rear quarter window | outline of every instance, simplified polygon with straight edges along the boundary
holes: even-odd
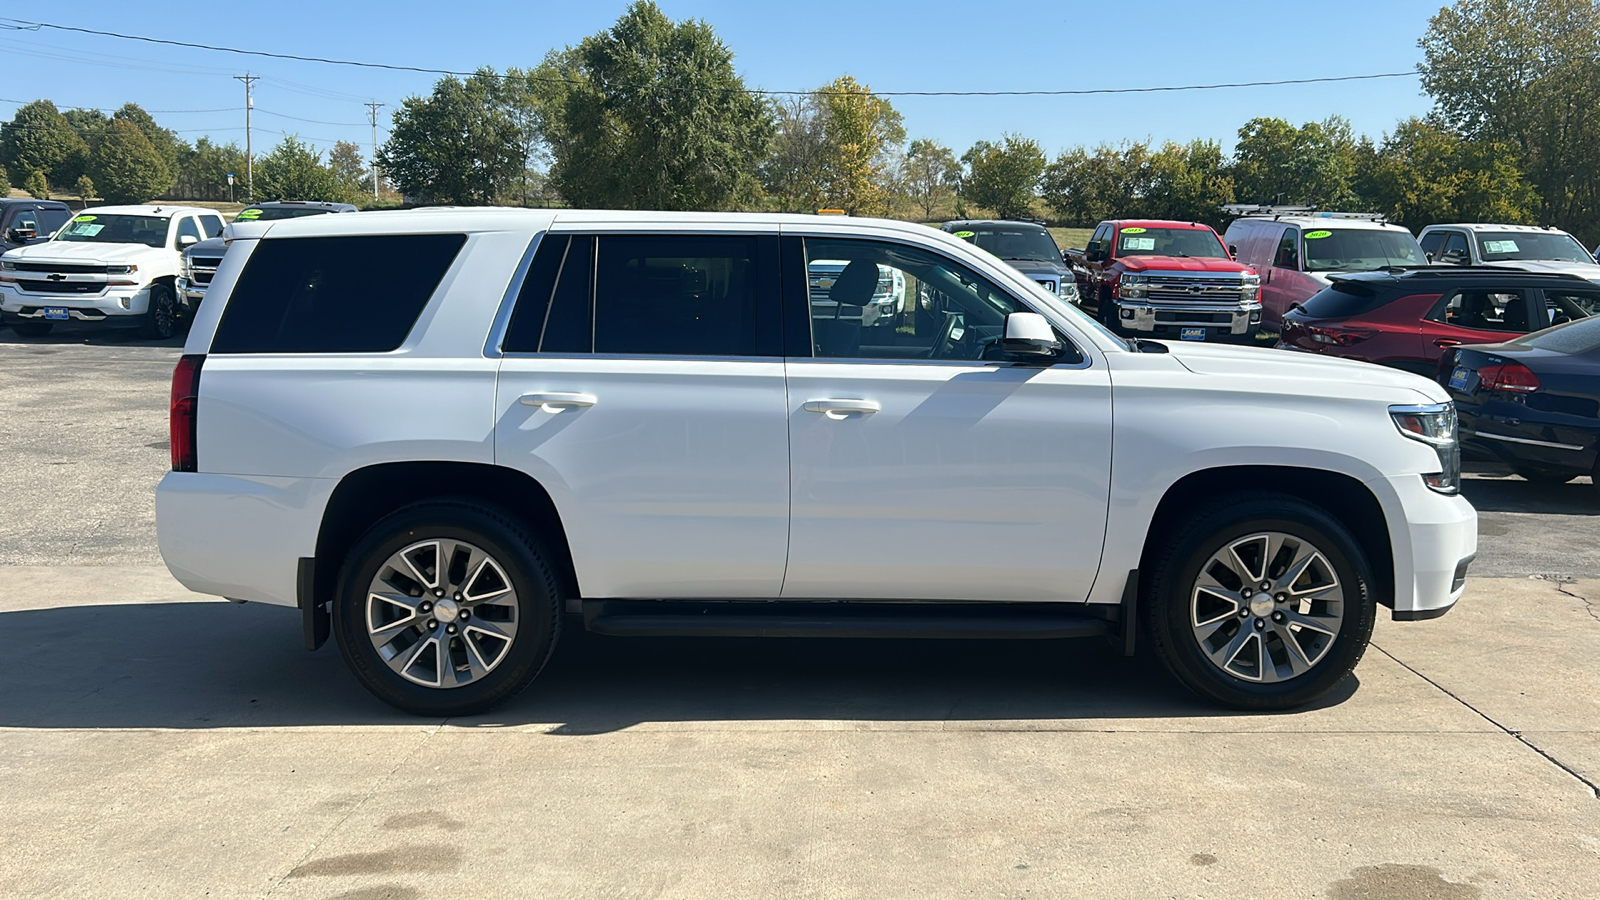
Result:
[[[226,305],[211,346],[212,353],[388,352],[400,347],[465,242],[462,234],[401,235],[265,239],[251,255]]]
[[[1305,314],[1313,318],[1326,319],[1346,318],[1366,313],[1385,305],[1399,295],[1391,290],[1384,290],[1359,282],[1340,282],[1322,290],[1301,304]]]

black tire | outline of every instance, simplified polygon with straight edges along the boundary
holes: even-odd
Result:
[[[150,287],[149,306],[141,321],[141,331],[144,336],[151,339],[163,340],[172,337],[177,331],[178,314],[175,291],[171,285],[158,282]]]
[[[344,561],[333,607],[333,630],[342,655],[359,682],[379,699],[408,713],[430,716],[458,716],[481,712],[515,697],[535,679],[550,657],[560,634],[564,598],[551,556],[521,521],[499,509],[475,501],[446,499],[421,502],[402,508],[374,524],[354,546]],[[369,586],[393,555],[415,543],[437,538],[470,542],[488,553],[504,570],[516,597],[517,632],[499,662],[486,674],[458,687],[429,687],[405,679],[385,662],[367,632],[365,603]]]
[[[1376,611],[1371,569],[1360,546],[1342,524],[1321,508],[1285,494],[1249,493],[1211,503],[1161,535],[1140,598],[1147,633],[1158,657],[1179,682],[1203,697],[1232,708],[1254,711],[1282,710],[1304,705],[1328,692],[1350,675],[1370,642]],[[1342,623],[1321,656],[1305,672],[1277,681],[1252,681],[1224,671],[1202,649],[1191,614],[1201,568],[1222,548],[1258,532],[1280,532],[1308,542],[1321,552],[1344,590]],[[1259,649],[1274,648],[1276,657],[1289,652],[1287,646],[1262,640]],[[1244,631],[1251,620],[1243,619],[1237,626]]]
[[[1565,472],[1534,467],[1519,466],[1513,468],[1514,473],[1529,482],[1538,484],[1555,485],[1565,484],[1577,477],[1579,473]]]
[[[47,336],[53,328],[53,323],[45,322],[15,322],[11,325],[18,335],[24,337],[34,338]]]

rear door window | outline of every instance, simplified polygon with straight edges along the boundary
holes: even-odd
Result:
[[[1543,326],[1543,319],[1535,316],[1529,291],[1492,288],[1470,288],[1454,292],[1436,307],[1429,320],[1465,329],[1507,333],[1527,333]]]
[[[462,234],[397,235],[270,239],[261,241],[249,258],[223,313],[210,349],[213,353],[366,353],[394,351],[403,342],[466,241]]]

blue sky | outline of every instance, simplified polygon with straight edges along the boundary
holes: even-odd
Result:
[[[814,88],[846,72],[879,90],[1002,90],[1102,88],[1267,80],[1407,71],[1421,58],[1417,43],[1440,0],[1321,2],[1134,2],[1083,4],[816,0],[802,4],[690,0],[660,0],[670,17],[706,19],[735,53],[735,64],[750,85],[777,90]],[[255,125],[257,153],[291,131],[323,148],[340,138],[370,144],[364,100],[387,102],[381,124],[404,97],[429,91],[435,76],[262,59],[59,32],[0,30],[0,118],[8,119],[19,102],[47,96],[62,106],[114,107],[132,100],[156,112],[157,121],[191,139],[203,135],[243,144],[242,86],[230,74],[258,73]],[[73,4],[4,4],[0,15],[103,30],[254,49],[459,70],[535,65],[550,48],[574,43],[616,21],[626,0],[570,2],[386,2],[129,3],[89,0]],[[1217,139],[1230,149],[1237,127],[1252,116],[1280,116],[1297,123],[1340,113],[1358,131],[1378,136],[1403,117],[1425,113],[1430,105],[1413,77],[1375,81],[1121,96],[1005,98],[895,98],[911,137],[933,137],[961,152],[975,141],[1014,131],[1038,140],[1050,156],[1069,146],[1136,139]]]

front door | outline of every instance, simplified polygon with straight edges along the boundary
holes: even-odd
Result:
[[[496,403],[495,462],[523,470],[547,489],[564,525],[582,595],[589,598],[774,598],[780,593],[788,538],[788,430],[781,342],[776,235],[551,234],[542,239],[504,337]]]
[[[1442,297],[1428,317],[1421,324],[1421,349],[1427,364],[1436,365],[1446,349],[1463,344],[1503,342],[1544,327],[1543,312],[1533,296],[1536,292],[1525,289],[1488,286],[1457,290]]]
[[[789,318],[791,325],[810,326],[809,342],[792,343],[788,369],[792,508],[785,598],[910,599],[1082,602],[1095,579],[1104,536],[1110,475],[1111,399],[1105,362],[1071,350],[1072,359],[1050,367],[1023,367],[999,361],[998,344],[1006,313],[1027,309],[1018,298],[962,264],[923,249],[885,242],[808,237],[792,255],[847,263],[831,289],[834,300],[847,306],[866,302],[882,265],[898,271],[934,302],[898,317],[889,328],[866,331],[850,320]],[[807,305],[805,287],[785,267],[786,297]]]

